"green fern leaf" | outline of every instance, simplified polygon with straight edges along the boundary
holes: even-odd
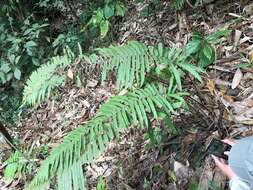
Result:
[[[92,163],[95,158],[102,154],[111,140],[119,137],[120,130],[128,130],[129,126],[133,125],[137,125],[143,128],[148,127],[150,122],[149,117],[158,118],[158,112],[162,110],[169,114],[184,103],[183,97],[182,93],[175,94],[175,88],[182,89],[181,78],[185,70],[201,81],[199,73],[201,70],[187,62],[187,56],[183,54],[182,50],[174,47],[170,49],[162,47],[161,43],[158,47],[147,46],[138,42],[133,41],[121,47],[112,46],[108,48],[97,49],[95,53],[89,56],[82,56],[84,61],[89,64],[90,69],[94,69],[98,64],[102,69],[102,81],[105,81],[109,72],[116,71],[118,89],[126,88],[130,88],[134,86],[142,87],[142,89],[135,90],[124,96],[116,96],[111,98],[110,101],[101,106],[97,115],[83,126],[80,127],[72,132],[65,138],[60,146],[52,151],[51,155],[45,160],[39,170],[37,175],[26,189],[35,190],[46,189],[49,185],[52,177],[57,177],[58,188],[71,190],[74,189],[84,189],[84,179],[82,168],[82,164],[87,164]],[[29,104],[35,104],[41,102],[44,98],[49,96],[51,89],[62,84],[66,77],[56,74],[56,69],[68,64],[72,61],[68,56],[63,64],[62,57],[52,63],[46,65],[32,75],[29,80],[24,93],[24,100]],[[170,80],[170,85],[168,90],[162,86],[148,85],[145,84],[146,76],[151,70],[160,65],[162,65],[161,69],[166,71]],[[47,75],[42,73],[50,73]],[[38,85],[35,81],[38,80]]]
[[[172,0],[171,3],[172,8],[176,10],[179,10],[183,8],[185,1],[186,0]]]
[[[61,74],[57,74],[56,70],[59,68],[63,68],[72,63],[73,59],[73,55],[69,52],[67,53],[64,54],[66,55],[53,57],[48,63],[42,66],[31,74],[31,75],[27,81],[24,89],[23,96],[23,100],[24,104],[32,105],[33,106],[40,103],[50,96],[51,90],[55,87],[57,87],[61,85],[65,82],[66,77],[65,76]]]
[[[100,65],[102,69],[102,74],[101,79],[103,83],[106,79],[109,72],[116,70],[116,75],[117,81],[116,83],[117,89],[120,89],[132,87],[135,84],[140,87],[144,85],[146,73],[149,72],[152,65],[155,66],[155,58],[151,54],[148,47],[145,44],[134,41],[131,41],[124,45],[120,47],[116,46],[111,46],[107,48],[100,48],[96,50],[96,54],[84,57],[86,61],[95,67],[95,65]]]
[[[103,84],[107,77],[109,72],[116,71],[116,85],[118,90],[132,88],[133,86],[142,87],[145,83],[147,75],[153,69],[158,67],[162,67],[166,72],[174,76],[173,84],[175,80],[179,90],[183,90],[182,89],[181,79],[183,70],[188,72],[193,75],[199,80],[198,69],[197,71],[195,67],[191,67],[191,70],[184,69],[181,65],[188,63],[187,59],[188,57],[183,53],[181,49],[174,47],[170,49],[168,48],[164,48],[161,43],[157,47],[147,46],[141,42],[131,41],[126,44],[120,47],[112,46],[105,48],[97,49],[96,53],[89,56],[86,56],[84,60],[91,65],[92,69],[97,65],[101,66],[102,72],[101,79]]]
[[[171,96],[169,101],[167,98],[166,91],[159,91],[155,85],[147,85],[145,88],[128,93],[126,96],[117,96],[113,97],[99,109],[97,116],[92,119],[83,126],[78,128],[65,137],[61,145],[52,151],[51,155],[44,161],[36,176],[26,189],[29,190],[38,190],[47,188],[52,177],[57,176],[58,184],[58,188],[61,190],[66,189],[70,190],[85,189],[84,184],[84,178],[82,169],[82,165],[86,163],[92,163],[95,158],[102,154],[110,141],[118,136],[121,130],[128,130],[129,126],[135,121],[140,127],[148,127],[149,123],[148,119],[150,116],[157,117],[156,109],[165,109],[171,111],[171,104],[179,101]]]
[[[179,65],[183,68],[181,69],[183,69],[189,72],[190,73],[197,79],[201,82],[202,82],[201,76],[200,76],[198,72],[199,70],[197,67],[191,64],[187,63],[183,63]]]

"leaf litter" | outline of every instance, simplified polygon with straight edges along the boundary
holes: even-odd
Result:
[[[212,137],[233,137],[253,135],[253,68],[252,64],[253,56],[253,27],[251,9],[252,3],[243,7],[236,1],[229,3],[222,1],[212,2],[197,10],[188,9],[176,12],[171,11],[168,1],[164,1],[163,8],[160,12],[151,11],[147,17],[141,17],[142,8],[140,4],[134,4],[128,1],[128,6],[132,8],[128,14],[132,16],[127,18],[114,30],[115,42],[121,44],[132,39],[143,41],[149,44],[155,44],[161,41],[168,46],[175,44],[179,47],[185,46],[191,37],[190,33],[198,27],[206,36],[219,28],[227,27],[235,32],[217,45],[217,59],[214,65],[209,66],[208,73],[203,83],[196,85],[189,76],[183,83],[193,95],[186,99],[189,106],[189,112],[180,112],[173,116],[173,120],[179,131],[180,135],[169,132],[165,133],[166,138],[158,148],[152,148],[149,141],[144,138],[146,131],[134,128],[127,133],[121,133],[119,143],[111,142],[105,154],[98,158],[93,165],[85,166],[85,171],[88,181],[88,189],[96,189],[97,182],[101,176],[105,177],[109,189],[157,189],[183,190],[192,187],[203,190],[208,190],[212,181],[223,189],[227,188],[226,179],[217,169],[209,156],[203,156],[205,148]],[[114,87],[111,80],[107,87],[100,86],[97,75],[82,76],[82,87],[73,86],[75,75],[80,68],[76,67],[67,69],[66,74],[70,80],[66,86],[55,92],[54,97],[41,105],[37,108],[28,110],[25,117],[17,128],[18,133],[14,134],[20,140],[24,150],[32,150],[34,158],[38,158],[40,162],[52,148],[58,145],[66,134],[95,115],[99,105],[105,101],[114,94]],[[23,180],[19,179],[9,182],[1,178],[0,185],[4,189],[16,188],[23,189]],[[164,129],[167,126],[162,121],[158,121],[153,127],[159,126]],[[209,10],[203,15],[203,9]],[[47,148],[46,153],[41,153]],[[240,23],[235,19],[241,19]]]

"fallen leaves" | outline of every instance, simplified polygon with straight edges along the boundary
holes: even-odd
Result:
[[[252,64],[253,62],[253,52],[252,50],[249,54],[249,60]]]
[[[246,16],[247,15],[252,15],[253,13],[253,3],[250,4],[246,6],[245,7],[243,10]]]
[[[72,80],[74,79],[74,75],[72,69],[70,67],[67,72],[67,76]]]
[[[253,89],[251,93],[247,98],[246,98],[241,101],[228,101],[226,98],[222,97],[221,96],[221,100],[226,107],[226,108],[228,112],[226,115],[227,118],[226,119],[233,121],[233,122],[248,125],[253,125]]]
[[[242,33],[240,30],[235,30],[234,39],[234,48],[236,48],[239,43]]]
[[[193,175],[193,172],[191,168],[177,161],[174,161],[174,171],[176,176],[176,180],[177,182],[180,186],[184,186],[188,183],[188,179]]]
[[[208,89],[212,96],[213,95],[214,95],[215,88],[215,84],[213,80],[209,79],[208,78],[207,87]]]
[[[238,86],[243,76],[243,74],[240,68],[239,67],[236,71],[232,81],[232,84],[231,88],[234,89]]]
[[[86,86],[92,88],[96,87],[98,84],[98,80],[92,79],[90,81],[89,79]]]

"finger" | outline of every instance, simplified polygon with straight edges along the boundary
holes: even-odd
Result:
[[[219,158],[219,162],[223,165],[227,165],[225,160],[223,158]]]
[[[219,162],[219,164],[223,165],[227,165],[225,160],[222,158],[215,156],[217,161]]]
[[[222,141],[232,146],[236,143],[236,141],[232,139],[226,139],[222,140]]]
[[[225,151],[224,154],[228,156],[229,156],[230,151],[229,153],[229,151]]]
[[[227,164],[226,164],[224,160],[216,156],[212,155],[211,155],[214,160],[215,163],[222,171],[224,167],[226,167]]]
[[[213,155],[211,155],[216,165],[220,165],[221,164],[218,157],[217,157]]]

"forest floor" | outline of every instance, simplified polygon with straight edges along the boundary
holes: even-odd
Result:
[[[177,12],[171,11],[165,0],[162,11],[150,13],[148,17],[141,17],[140,13],[145,7],[129,3],[127,20],[113,27],[116,44],[122,44],[131,39],[142,41],[148,44],[155,44],[162,41],[167,47],[175,43],[178,47],[183,47],[190,39],[195,28],[207,35],[221,28],[227,28],[233,31],[231,35],[223,39],[216,49],[217,58],[214,64],[208,67],[207,74],[203,76],[204,82],[200,84],[193,83],[190,77],[185,79],[184,85],[191,94],[186,100],[189,107],[188,111],[175,114],[173,118],[176,128],[180,131],[180,135],[161,134],[162,143],[154,149],[145,138],[146,131],[133,128],[128,134],[122,132],[119,143],[112,142],[105,154],[98,159],[92,166],[85,166],[85,171],[90,189],[95,189],[99,177],[104,177],[108,189],[123,189],[130,190],[134,189],[173,190],[190,190],[227,189],[227,180],[215,166],[210,157],[205,154],[205,148],[213,137],[222,138],[240,138],[246,136],[253,135],[253,74],[253,53],[253,3],[243,4],[239,1],[218,1],[193,10],[192,8]],[[52,148],[58,145],[67,133],[94,116],[100,104],[104,102],[110,97],[114,95],[114,82],[112,78],[107,86],[100,86],[97,75],[83,76],[83,87],[79,88],[74,85],[70,77],[86,66],[81,63],[74,68],[68,68],[69,83],[54,94],[54,100],[50,99],[39,107],[27,111],[26,115],[13,134],[23,145],[23,150],[33,150],[38,163],[44,159]],[[15,189],[23,189],[23,177],[10,182],[0,178],[0,190]],[[153,127],[159,125],[153,122]],[[27,181],[32,177],[27,176]]]

